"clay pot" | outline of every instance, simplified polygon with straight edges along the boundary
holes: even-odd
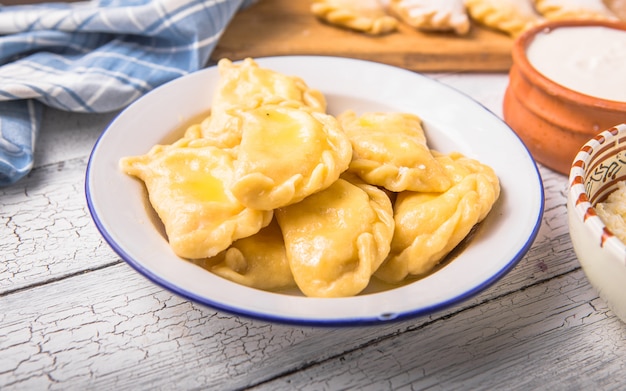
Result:
[[[509,84],[504,95],[503,110],[504,120],[520,137],[530,151],[536,161],[560,173],[569,174],[571,164],[582,145],[601,131],[626,121],[626,102],[621,102],[601,99],[580,93],[558,84],[539,73],[530,63],[526,55],[526,50],[538,33],[565,26],[603,26],[626,31],[626,24],[619,22],[591,21],[560,21],[546,23],[526,31],[515,40],[512,51],[513,64],[509,73]]]

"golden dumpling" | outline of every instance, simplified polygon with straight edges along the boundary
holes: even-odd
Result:
[[[617,16],[608,8],[602,0],[533,0],[536,10],[547,19],[552,20],[569,20],[573,19],[586,20],[618,20]]]
[[[352,111],[348,111],[337,117],[352,143],[353,155],[349,169],[367,183],[381,186],[391,191],[398,192],[407,190],[425,192],[441,192],[449,188],[452,184],[445,171],[433,156],[426,142],[426,138],[419,117],[409,113],[385,113],[371,112],[358,116]]]
[[[145,182],[151,204],[163,223],[171,247],[178,256],[190,259],[212,257],[228,247],[234,240],[254,234],[271,221],[272,212],[255,210],[243,206],[230,192],[227,186],[233,176],[235,155],[233,151],[215,148],[203,139],[183,139],[169,146],[156,146],[146,155],[124,158],[120,161],[121,169],[126,173],[137,177]]]
[[[373,186],[360,183],[354,184],[344,179],[340,179],[327,189],[310,196],[299,203],[275,210],[276,218],[283,232],[288,260],[297,285],[306,296],[315,297],[342,297],[355,295],[362,291],[368,284],[372,275],[388,254],[394,227],[392,205],[385,192]]]
[[[468,33],[470,29],[470,21],[464,4],[464,0],[390,0],[389,7],[391,11],[401,20],[411,26],[419,30],[428,31],[452,31],[459,35],[464,35]]]
[[[403,192],[398,195],[394,205],[395,229],[389,256],[376,273],[376,277],[386,282],[397,283],[409,276],[421,276],[429,272],[452,250],[465,238],[474,226],[485,218],[499,196],[500,190],[498,178],[490,167],[456,153],[448,155],[438,155],[438,158],[447,169],[455,184],[446,192],[438,193]]]
[[[298,77],[288,75],[269,69],[260,67],[252,58],[248,58],[236,64],[227,59],[221,59],[218,63],[218,69],[220,76],[216,92],[213,98],[212,107],[215,112],[226,108],[237,107],[248,109],[252,109],[268,104],[285,104],[321,112],[326,112],[326,101],[324,95],[319,91],[308,87],[304,80]]]
[[[213,258],[202,260],[195,263],[222,277],[237,283],[254,288],[273,291],[296,286],[287,258],[282,233],[276,221],[272,220],[270,224],[254,235],[235,241],[230,247]]]
[[[346,28],[373,35],[380,35],[397,30],[398,22],[394,17],[387,15],[386,11],[382,3],[378,0],[315,0],[311,6],[311,12],[320,19],[338,27]]]
[[[270,210],[297,202],[314,193],[331,185],[348,166],[352,155],[351,144],[335,118],[327,114],[305,111],[290,107],[269,105],[240,113],[243,130],[231,190],[235,197],[243,204],[254,209]]]
[[[541,22],[542,18],[535,10],[531,0],[464,0],[468,13],[472,19],[481,24],[492,29],[500,31],[512,36],[516,36],[531,27]]]
[[[320,112],[326,112],[326,101],[324,96],[320,91],[309,88],[301,78],[290,76],[268,69],[260,67],[253,59],[249,58],[238,64],[234,63],[227,59],[223,59],[218,62],[218,69],[220,77],[211,105],[211,117],[202,122],[201,127],[203,137],[210,138],[217,142],[223,147],[233,147],[240,142],[242,128],[238,112],[255,109],[265,105],[282,105]]]

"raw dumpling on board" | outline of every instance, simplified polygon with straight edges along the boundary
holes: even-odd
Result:
[[[533,0],[537,11],[549,20],[581,19],[582,20],[618,20],[617,16],[608,8],[602,0]]]
[[[457,153],[436,156],[446,168],[455,183],[447,192],[437,193],[403,192],[398,194],[394,206],[395,229],[389,256],[376,272],[375,277],[389,283],[398,283],[410,276],[422,276],[428,273],[469,234],[473,227],[485,218],[499,196],[500,190],[498,178],[491,168],[475,160],[467,158]]]
[[[362,32],[373,35],[380,35],[397,30],[398,23],[397,19],[387,14],[384,5],[378,0],[315,0],[311,6],[311,12],[318,18],[338,27],[342,27]]]
[[[285,106],[268,105],[255,109],[241,112],[239,116],[243,131],[236,162],[234,175],[230,189],[234,195],[242,204],[254,209],[269,210],[295,203],[314,193],[330,186],[348,168],[352,155],[352,147],[348,138],[341,128],[336,118],[327,114]]]
[[[337,117],[352,144],[353,154],[349,170],[369,184],[381,186],[391,191],[398,192],[406,190],[433,192],[439,192],[447,190],[452,184],[445,171],[438,161],[434,158],[426,142],[426,138],[419,116],[407,113],[368,112],[358,116],[354,111],[346,111]]]
[[[374,186],[364,184],[357,180],[340,178],[327,189],[312,195],[300,202],[275,211],[275,215],[283,233],[289,263],[297,285],[306,296],[315,297],[344,297],[356,295],[368,286],[372,275],[387,256],[394,229],[393,214],[391,202],[384,191]]]
[[[180,257],[191,259],[211,257],[230,246],[235,240],[252,235],[271,222],[273,211],[261,211],[245,207],[232,194],[228,189],[228,184],[234,174],[234,162],[236,155],[232,150],[220,149],[203,139],[190,139],[184,138],[171,145],[154,147],[145,155],[123,158],[120,162],[121,169],[126,173],[139,178],[145,183],[151,204],[163,223],[171,248]]]
[[[465,0],[465,4],[470,17],[475,21],[480,24],[495,30],[503,32],[512,36],[516,36],[531,27],[539,23],[544,19],[535,10],[531,0]]]
[[[389,7],[390,12],[395,15],[406,24],[419,30],[428,31],[452,31],[459,35],[464,35],[468,33],[470,29],[470,20],[466,9],[463,0],[390,0]]]

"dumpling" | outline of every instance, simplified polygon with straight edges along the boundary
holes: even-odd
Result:
[[[305,111],[285,106],[266,106],[240,113],[243,128],[242,139],[238,151],[233,181],[230,189],[235,197],[244,205],[253,209],[270,210],[297,202],[309,195],[328,187],[347,169],[352,155],[352,148],[350,142],[335,117],[322,113]]]
[[[373,186],[340,178],[327,189],[310,196],[299,203],[275,210],[275,215],[283,233],[288,260],[297,285],[306,296],[315,297],[343,297],[356,295],[368,285],[372,275],[387,256],[394,228],[392,205],[385,192]]]
[[[506,33],[512,36],[516,36],[531,27],[541,22],[542,18],[535,10],[531,0],[465,0],[465,4],[470,17],[478,23],[490,28]]]
[[[452,31],[459,35],[464,35],[468,33],[470,29],[470,20],[466,9],[463,0],[391,0],[389,6],[390,11],[396,15],[401,20],[407,24],[419,30],[430,31]]]
[[[235,107],[247,109],[251,109],[270,104],[282,104],[297,107],[307,108],[314,111],[325,112],[326,108],[326,101],[324,96],[320,91],[310,88],[302,78],[296,76],[292,76],[266,68],[261,67],[251,58],[247,58],[239,63],[234,63],[228,59],[221,59],[217,65],[220,77],[216,91],[212,101],[212,108],[213,112]]]
[[[387,14],[383,5],[379,0],[315,0],[311,6],[311,11],[316,17],[333,25],[358,31],[373,35],[380,35],[397,30],[398,23],[397,19]]]
[[[465,238],[474,226],[485,218],[500,194],[499,180],[491,168],[475,160],[467,158],[457,153],[447,155],[438,155],[438,159],[445,165],[455,184],[445,192],[439,193],[402,192],[398,194],[394,206],[395,229],[389,256],[376,272],[375,277],[389,283],[397,283],[409,276],[422,276],[428,273],[451,251]]]
[[[256,234],[236,241],[226,250],[222,252],[215,257],[198,261],[196,263],[208,270],[224,278],[243,285],[258,289],[273,291],[290,288],[296,286],[287,258],[282,233],[275,219],[271,223]]]
[[[578,19],[585,20],[592,19],[603,20],[617,20],[617,16],[608,8],[602,0],[533,0],[537,11],[547,19],[552,20]]]
[[[409,113],[393,113],[371,112],[358,116],[352,111],[348,111],[341,114],[338,119],[352,143],[353,155],[349,170],[370,184],[381,186],[391,191],[398,192],[406,190],[428,192],[439,192],[447,190],[452,184],[445,171],[438,161],[434,158],[426,142],[426,137],[419,117]]]
[[[211,257],[230,246],[234,240],[254,234],[271,221],[273,211],[261,211],[248,208],[241,204],[227,188],[234,173],[234,162],[236,154],[232,151],[216,148],[204,139],[188,139],[184,138],[171,145],[153,147],[146,155],[122,158],[120,162],[121,169],[126,173],[137,177],[145,182],[150,202],[163,223],[172,250],[180,257],[191,259]]]
[[[255,109],[265,105],[282,105],[320,112],[326,112],[326,101],[324,96],[320,91],[310,88],[301,78],[287,75],[273,70],[260,67],[253,59],[249,58],[238,64],[224,58],[218,62],[219,80],[211,105],[211,116],[201,123],[202,136],[214,140],[220,147],[232,147],[238,144],[241,138],[241,126],[240,119],[237,114],[241,111]]]

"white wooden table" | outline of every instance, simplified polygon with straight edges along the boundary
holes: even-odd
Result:
[[[489,389],[626,389],[626,327],[610,312],[584,276],[571,246],[566,219],[566,178],[540,166],[546,193],[545,216],[537,239],[526,257],[502,280],[473,299],[431,316],[382,326],[355,328],[311,328],[272,324],[229,315],[189,302],[151,283],[120,260],[99,235],[87,211],[83,186],[87,160],[94,142],[114,115],[80,115],[47,110],[33,172],[18,184],[0,190],[0,390],[89,389],[143,390],[234,389],[276,390]],[[508,81],[507,74],[437,74],[432,76],[472,96],[501,117],[502,98]]]

